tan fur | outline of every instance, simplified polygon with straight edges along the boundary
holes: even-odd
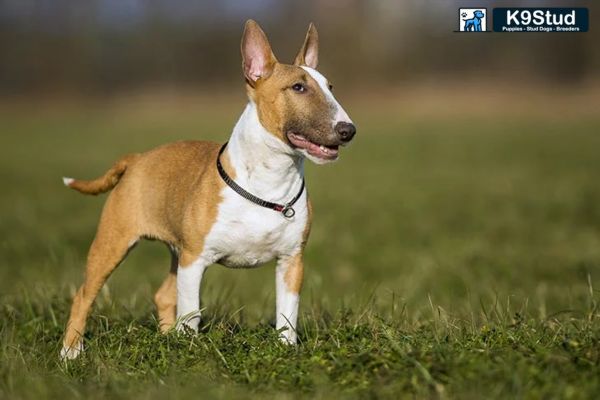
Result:
[[[131,154],[123,157],[119,160],[101,177],[91,181],[75,180],[68,184],[68,186],[82,193],[95,195],[106,192],[111,189],[114,188],[129,165],[133,163],[139,156],[138,154]]]
[[[177,254],[172,252],[171,264],[169,273],[154,296],[154,301],[157,309],[159,324],[161,332],[165,333],[170,330],[176,321],[177,291],[177,270],[179,262]]]
[[[246,82],[252,86],[260,79],[264,80],[269,77],[273,68],[278,62],[272,51],[271,47],[265,34],[258,24],[252,20],[247,20],[241,42],[242,64],[242,69],[246,78]],[[245,57],[251,53],[254,57]],[[260,55],[260,57],[255,57],[256,55]]]
[[[313,23],[310,23],[303,45],[295,58],[294,65],[299,66],[305,65],[311,68],[316,69],[318,64],[318,34],[316,29]]]
[[[318,83],[304,70],[298,66],[282,64],[276,64],[268,80],[256,82],[256,87],[247,86],[249,96],[256,103],[260,122],[271,133],[285,142],[289,142],[286,135],[289,132],[302,133],[310,139],[326,145],[334,143],[329,143],[328,135],[333,128],[329,122],[334,111],[330,107],[325,96],[319,87]],[[297,83],[303,83],[307,88],[306,93],[299,94],[292,92],[291,87]]]
[[[246,73],[246,86],[248,97],[254,101],[257,106],[260,122],[267,130],[284,142],[288,143],[287,132],[301,133],[310,140],[326,145],[333,145],[331,132],[333,128],[330,122],[334,113],[319,85],[300,65],[306,65],[314,68],[317,64],[318,40],[318,34],[313,24],[310,25],[304,43],[297,56],[294,65],[279,63],[273,54],[265,34],[254,21],[247,22],[242,41],[242,56],[249,38],[257,38],[260,45],[256,51],[261,51],[266,70],[263,76],[254,80],[247,71],[249,62],[244,58],[242,65]],[[305,93],[299,94],[292,91],[292,86],[297,83],[303,83],[307,89]],[[307,57],[312,61],[307,65]]]
[[[87,262],[85,280],[74,299],[64,341],[67,347],[75,346],[83,333],[90,308],[98,292],[111,273],[125,256],[131,245],[143,237],[161,240],[177,250],[179,265],[186,266],[198,257],[203,247],[203,239],[209,231],[216,219],[221,190],[224,184],[214,167],[220,144],[210,142],[188,141],[165,145],[131,159],[118,184],[110,194],[104,207],[95,239],[90,249]],[[155,297],[163,332],[168,330],[175,321],[174,310],[176,303],[175,269],[172,262],[171,271]],[[235,176],[226,151],[221,158],[224,167],[231,176]],[[71,186],[84,187],[91,185],[83,181],[74,181]]]
[[[304,230],[302,246],[301,250],[293,257],[289,260],[284,277],[287,288],[291,293],[299,294],[302,287],[304,274],[303,255],[303,250],[307,243],[310,232],[312,220],[312,204],[309,199],[307,203],[308,207],[308,217],[306,226]]]
[[[302,288],[304,271],[303,260],[303,253],[299,252],[297,255],[289,259],[287,264],[285,273],[284,277],[284,281],[286,285],[288,290],[292,293],[298,294]]]
[[[67,350],[79,348],[89,312],[97,294],[114,269],[118,266],[132,246],[141,238],[157,239],[168,244],[173,253],[169,273],[154,297],[158,312],[161,331],[166,332],[174,325],[176,318],[177,292],[177,269],[189,265],[200,256],[204,246],[204,240],[217,218],[218,206],[222,199],[220,194],[225,184],[220,177],[215,166],[220,144],[200,141],[185,141],[165,145],[142,154],[129,155],[122,158],[100,178],[90,181],[75,180],[69,183],[70,187],[86,194],[97,194],[113,189],[106,201],[95,237],[88,254],[84,282],[75,295],[64,339],[64,346]],[[246,58],[243,62],[249,97],[256,103],[260,121],[268,131],[287,142],[286,131],[300,132],[308,137],[325,137],[327,130],[322,121],[331,121],[324,113],[329,113],[327,102],[316,81],[299,66],[309,58],[316,64],[316,50],[317,40],[316,31],[312,25],[297,60],[298,65],[287,65],[278,63],[263,32],[254,21],[248,21],[242,42],[242,52],[249,50],[263,54],[258,66]],[[298,293],[302,287],[303,273],[302,254],[309,235],[313,209],[308,201],[308,219],[299,253],[290,259],[285,275],[285,282],[291,292]],[[236,175],[226,150],[221,157],[222,165],[233,179]],[[292,93],[291,88],[296,82],[303,82],[309,90],[304,94]],[[262,75],[256,76],[258,70]]]

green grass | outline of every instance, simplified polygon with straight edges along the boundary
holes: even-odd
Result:
[[[299,327],[300,345],[294,348],[281,345],[271,324],[274,316],[274,265],[252,270],[229,270],[215,265],[207,272],[203,289],[204,318],[199,336],[159,335],[151,298],[168,268],[168,252],[159,242],[142,243],[109,280],[90,319],[84,356],[66,365],[57,360],[72,293],[82,280],[83,265],[104,198],[86,197],[61,187],[61,175],[89,178],[102,173],[119,155],[179,139],[200,138],[225,140],[243,103],[222,108],[193,103],[184,107],[121,104],[117,106],[82,105],[36,110],[34,106],[1,108],[0,177],[3,186],[0,201],[0,398],[180,398],[296,397],[427,398],[600,398],[600,317],[598,307],[600,280],[600,120],[547,118],[423,118],[393,112],[385,117],[352,113],[360,128],[355,144],[344,151],[338,164],[322,167],[309,165],[307,182],[316,213],[306,256],[307,267]]]

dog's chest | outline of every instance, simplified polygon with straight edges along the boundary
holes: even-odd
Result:
[[[205,254],[210,255],[213,260],[228,267],[237,268],[254,267],[267,262],[281,255],[293,255],[300,249],[307,220],[306,193],[303,193],[294,206],[295,216],[290,219],[286,218],[279,212],[256,205],[234,192],[229,188],[224,188],[223,193],[223,202],[219,205],[217,218],[214,225],[206,239],[205,246]]]

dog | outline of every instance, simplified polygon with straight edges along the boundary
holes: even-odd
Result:
[[[112,190],[105,203],[96,234],[88,254],[84,281],[74,297],[60,355],[64,359],[75,359],[83,349],[82,337],[90,310],[99,291],[111,273],[141,238],[166,242],[172,256],[169,274],[154,296],[161,332],[173,329],[197,331],[200,320],[200,290],[202,276],[208,266],[216,263],[232,268],[256,267],[276,258],[276,327],[284,343],[297,344],[296,328],[300,292],[303,280],[303,254],[310,232],[312,209],[304,183],[304,160],[308,159],[319,165],[338,160],[340,147],[349,143],[357,132],[354,124],[333,95],[331,83],[316,69],[318,62],[318,34],[314,24],[310,23],[304,42],[293,64],[280,63],[273,53],[266,35],[255,21],[247,20],[241,41],[242,67],[249,101],[234,128],[229,141],[224,144],[202,141],[185,141],[167,144],[144,153],[126,155],[119,160],[100,178],[88,181],[62,178],[65,185],[82,193],[94,195]]]
[[[464,19],[465,23],[464,30],[467,31],[482,31],[481,20],[481,19],[485,17],[485,14],[480,10],[475,10],[473,13],[473,18],[469,19]]]

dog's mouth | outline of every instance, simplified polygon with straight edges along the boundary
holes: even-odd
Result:
[[[316,143],[308,139],[303,135],[289,132],[287,136],[292,145],[296,148],[305,150],[311,155],[320,159],[330,161],[337,159],[339,154],[339,145],[324,145]]]

